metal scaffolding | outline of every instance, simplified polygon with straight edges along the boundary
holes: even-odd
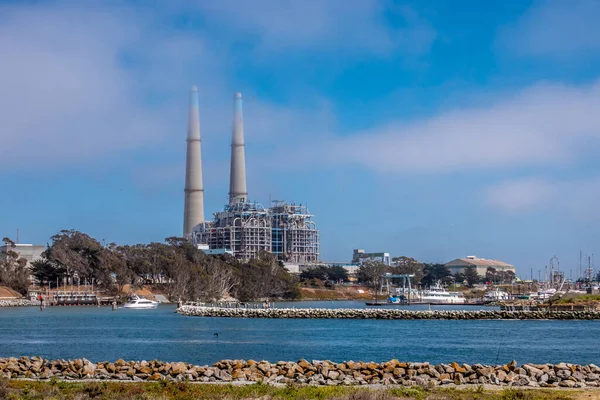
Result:
[[[195,239],[197,244],[206,244],[211,249],[224,249],[231,250],[237,258],[245,260],[259,257],[260,251],[271,251],[271,229],[268,211],[260,203],[244,202],[226,205],[224,210],[215,214],[212,222],[202,224],[197,228]]]
[[[279,260],[292,263],[311,264],[319,261],[319,233],[306,206],[290,204],[284,201],[276,201],[271,208],[266,209],[258,203],[244,202],[236,203],[225,206],[224,210],[214,214],[214,221],[197,225],[194,239],[197,244],[208,245],[208,249],[224,249],[233,251],[235,257],[242,260],[246,260],[258,257],[260,251],[264,250],[275,254]]]
[[[311,220],[312,216],[309,212],[306,206],[292,204],[288,204],[284,201],[274,201],[272,206],[269,210],[272,227],[272,253],[277,255],[278,259],[286,262],[303,264],[302,263],[312,264],[319,261],[319,234],[315,222]]]

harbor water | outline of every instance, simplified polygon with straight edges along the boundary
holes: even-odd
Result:
[[[260,319],[184,317],[173,312],[175,305],[162,305],[154,310],[125,310],[111,311],[110,307],[49,307],[42,311],[35,307],[0,308],[0,357],[28,355],[37,355],[52,359],[87,358],[92,361],[141,360],[183,361],[196,364],[209,364],[222,359],[250,359],[271,361],[307,359],[382,361],[394,358],[407,361],[486,363],[506,363],[515,358],[519,363],[569,362],[583,364],[600,362],[600,350],[597,340],[600,335],[600,321],[472,321],[418,320]],[[364,302],[307,302],[299,303],[275,304],[279,307],[324,307],[333,308],[364,307]],[[427,309],[427,306],[412,306],[411,309]],[[454,306],[450,309],[462,309],[469,306]],[[449,309],[433,305],[431,309]]]

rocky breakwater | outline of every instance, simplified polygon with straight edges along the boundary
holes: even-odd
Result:
[[[0,300],[0,307],[15,307],[34,306],[39,305],[39,301],[33,301],[25,299],[12,299],[10,300]]]
[[[223,360],[211,365],[198,366],[182,362],[142,361],[91,362],[85,359],[67,360],[48,360],[37,357],[21,357],[17,358],[0,358],[0,378],[18,379],[105,380],[134,381],[184,381],[214,383],[238,382],[243,383],[261,382],[275,384],[342,385],[394,385],[432,387],[440,385],[476,385],[485,384],[501,386],[558,387],[600,387],[600,368],[595,365],[557,364],[524,364],[519,367],[515,361],[505,365],[492,366],[479,364],[468,365],[455,363],[432,365],[428,363],[401,362],[396,360],[381,363],[348,361],[339,363],[329,361],[305,360],[271,363],[267,361]]]
[[[186,306],[179,307],[176,312],[185,316],[218,317],[249,318],[313,318],[330,319],[334,318],[347,319],[388,319],[411,320],[484,320],[507,319],[532,320],[550,319],[563,320],[600,320],[600,311],[516,311],[484,310],[470,311],[458,310],[414,311],[388,308],[362,309],[331,309],[317,308],[313,309],[291,308],[271,308],[263,309],[229,308],[197,306]]]

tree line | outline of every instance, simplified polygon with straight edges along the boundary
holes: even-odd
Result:
[[[93,284],[111,295],[121,295],[125,284],[135,289],[145,285],[154,285],[161,288],[170,300],[187,300],[214,301],[229,295],[241,301],[249,301],[268,298],[296,298],[299,292],[297,279],[293,277],[273,255],[267,252],[261,253],[258,259],[242,262],[229,255],[207,255],[184,238],[174,237],[167,238],[164,243],[155,242],[148,244],[125,245],[103,244],[86,234],[75,230],[64,230],[51,237],[42,259],[32,262],[31,271],[15,261],[11,261],[11,270],[3,267],[0,273],[0,283],[15,288],[24,294],[27,290],[27,284],[19,281],[23,276],[13,272],[7,275],[4,271],[20,270],[27,278],[30,272],[41,285],[53,287],[62,286],[65,282]]]
[[[451,274],[450,270],[443,264],[433,263],[423,263],[409,257],[404,256],[393,258],[390,266],[375,260],[365,260],[358,269],[355,279],[360,283],[373,286],[380,285],[382,275],[388,273],[396,275],[405,274],[415,275],[411,280],[413,286],[429,287],[438,282],[447,285],[453,283],[463,283],[470,287],[478,283],[488,282],[497,283],[511,283],[515,278],[515,274],[511,271],[498,271],[491,267],[487,268],[486,276],[479,276],[474,267],[466,267],[463,273]],[[340,281],[348,282],[350,278],[347,272],[340,266],[327,267],[321,266],[303,271],[300,275],[300,280],[303,284],[315,287],[323,286],[328,287]]]

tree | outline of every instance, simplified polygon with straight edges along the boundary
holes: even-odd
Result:
[[[238,270],[239,278],[238,284],[233,288],[233,292],[236,298],[242,301],[246,301],[269,298],[292,298],[298,296],[298,287],[297,282],[289,273],[285,268],[281,266],[273,254],[264,251],[259,254],[259,259],[254,259],[240,265]]]
[[[3,242],[7,249],[0,252],[0,284],[7,286],[17,291],[23,295],[26,295],[29,285],[29,278],[30,272],[27,266],[27,260],[23,258],[19,257],[19,255],[14,249],[16,246],[14,242],[8,237],[3,238]]]
[[[424,275],[420,282],[423,287],[430,286],[434,285],[437,281],[441,281],[447,283],[453,281],[452,276],[450,272],[447,267],[443,264],[425,264],[423,271]]]
[[[495,283],[498,279],[498,273],[496,269],[492,267],[488,267],[486,271],[485,279],[488,283],[489,282]]]
[[[80,282],[91,281],[92,279],[99,284],[108,287],[111,285],[111,281],[110,272],[104,266],[102,258],[103,254],[103,247],[99,242],[88,235],[74,230],[63,230],[51,237],[52,242],[43,255],[46,259],[55,264],[64,268],[71,279],[76,278]]]
[[[326,268],[326,272],[329,279],[330,280],[336,282],[342,281],[344,282],[348,282],[349,280],[348,272],[341,266],[333,266]]]
[[[475,284],[480,282],[481,280],[480,276],[477,273],[475,267],[471,266],[469,266],[464,269],[464,279],[466,280],[469,287],[473,287]]]
[[[393,267],[391,271],[395,274],[411,274],[415,275],[413,279],[414,282],[420,282],[424,276],[424,272],[423,272],[425,265],[412,258],[404,256],[392,258]]]
[[[379,289],[381,285],[382,277],[385,273],[389,271],[389,267],[383,263],[378,261],[372,260],[366,260],[358,269],[357,274],[357,278],[359,282],[369,285],[374,291],[376,294]]]
[[[347,271],[343,267],[339,266],[325,267],[327,266],[319,266],[303,270],[299,277],[302,282],[312,281],[314,279],[321,281],[325,281],[336,282],[342,281],[347,282],[349,278]]]
[[[63,266],[55,264],[48,260],[44,258],[38,259],[31,262],[31,272],[37,281],[43,286],[56,284],[57,280],[60,284],[63,280],[66,275],[66,271]]]
[[[313,279],[317,279],[323,281],[327,280],[329,277],[327,267],[323,266],[318,266],[316,267],[304,269],[301,273],[299,277],[301,281],[309,281]]]

